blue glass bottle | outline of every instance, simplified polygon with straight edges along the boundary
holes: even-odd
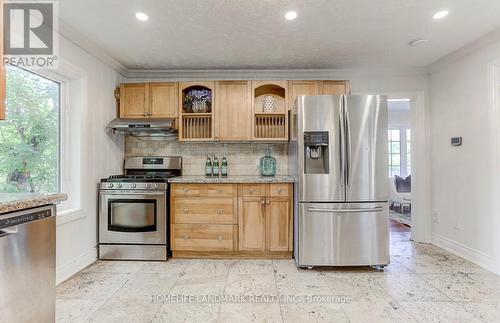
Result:
[[[271,156],[270,147],[266,148],[266,155],[260,159],[260,168],[261,176],[267,176],[271,177],[276,175],[276,165],[277,163],[275,158]]]

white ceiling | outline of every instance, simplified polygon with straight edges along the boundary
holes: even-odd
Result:
[[[500,26],[500,1],[496,0],[197,0],[60,0],[60,14],[63,24],[72,28],[130,69],[318,69],[384,67],[421,67],[429,64]],[[449,9],[451,15],[439,21],[433,21],[432,14],[443,8]],[[418,47],[410,47],[407,42],[420,37],[429,39],[429,43]],[[298,11],[298,18],[294,21],[286,21],[283,14],[291,9]],[[139,22],[134,15],[139,11],[147,13],[150,18],[148,22]]]

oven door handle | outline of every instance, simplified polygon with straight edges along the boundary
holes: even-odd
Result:
[[[166,191],[146,191],[148,190],[141,191],[137,191],[117,190],[108,190],[106,191],[100,191],[101,196],[102,195],[154,195],[161,196],[166,195]]]

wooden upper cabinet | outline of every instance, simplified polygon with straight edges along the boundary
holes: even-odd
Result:
[[[253,119],[251,103],[251,81],[216,81],[216,125],[215,140],[252,140],[252,123]]]
[[[149,110],[149,106],[148,93],[149,91],[147,83],[122,83],[120,86],[120,118],[144,118],[148,117]]]
[[[293,108],[296,98],[301,95],[320,95],[319,85],[319,81],[297,80],[289,81],[289,85],[288,89],[289,91],[289,105],[288,103],[289,110]]]
[[[349,81],[326,80],[325,80],[321,81],[319,81],[319,89],[321,94],[326,95],[345,95],[350,94],[350,86]]]
[[[120,85],[120,118],[175,118],[178,114],[178,85],[174,82],[162,82],[160,83],[124,83]]]
[[[239,197],[239,205],[238,209],[239,217],[238,221],[239,227],[239,251],[265,251],[265,232],[266,228],[265,217],[265,197]]]
[[[164,118],[176,118],[178,115],[178,83],[172,82],[164,82],[160,83],[149,83],[149,106],[151,117]]]

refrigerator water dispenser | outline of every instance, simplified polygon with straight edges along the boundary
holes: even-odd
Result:
[[[304,158],[305,174],[329,174],[329,140],[328,131],[318,131],[316,132],[304,132]]]

